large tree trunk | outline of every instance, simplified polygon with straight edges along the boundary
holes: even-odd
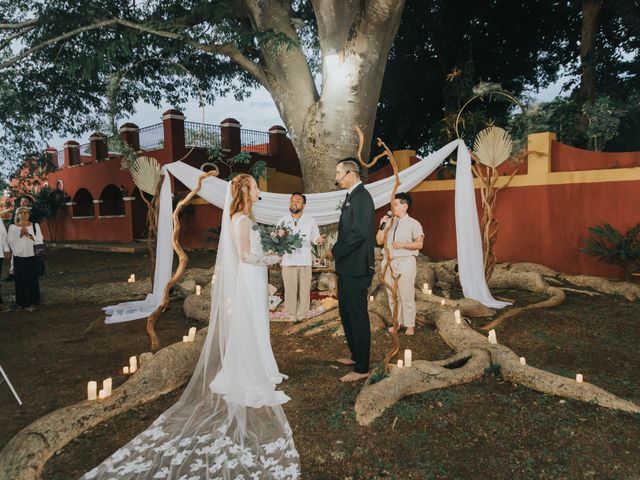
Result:
[[[596,96],[596,82],[597,78],[596,69],[596,60],[595,56],[598,27],[598,21],[602,6],[601,0],[583,0],[582,5],[582,15],[581,38],[580,50],[581,70],[581,80],[577,100],[580,105],[594,100]]]
[[[317,91],[307,58],[301,48],[263,48],[261,62],[264,73],[263,84],[270,93],[283,120],[299,157],[306,192],[323,192],[333,188],[336,162],[342,158],[357,155],[358,142],[354,127],[358,126],[364,131],[367,150],[362,153],[367,158],[387,58],[399,26],[405,0],[312,0],[317,21],[322,57],[322,81],[321,94]],[[256,30],[271,29],[299,41],[297,33],[292,26],[288,2],[260,2],[244,0],[247,17]]]

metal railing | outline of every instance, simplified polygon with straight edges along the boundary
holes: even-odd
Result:
[[[152,150],[164,148],[164,130],[162,122],[139,129],[139,138],[140,148],[144,150]]]
[[[80,155],[90,156],[91,154],[91,143],[86,143],[79,146]]]
[[[260,131],[241,129],[241,151],[246,152],[252,152],[264,154],[269,154],[269,133]]]
[[[221,127],[217,125],[192,122],[185,121],[185,145],[188,147],[197,147],[210,149],[213,148],[221,149]]]

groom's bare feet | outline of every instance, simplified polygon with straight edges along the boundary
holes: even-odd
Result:
[[[338,358],[336,361],[341,364],[346,365],[355,365],[356,362],[350,359],[346,358]]]
[[[365,379],[369,376],[369,372],[365,373],[350,372],[341,378],[340,381],[344,383],[357,381]]]

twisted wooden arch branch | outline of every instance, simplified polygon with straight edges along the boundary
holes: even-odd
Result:
[[[387,240],[388,234],[396,221],[393,215],[391,220],[387,225],[384,231],[383,240],[383,248],[385,253],[386,261],[379,275],[380,282],[391,292],[394,305],[392,313],[392,336],[393,342],[391,350],[384,356],[384,367],[385,373],[389,374],[389,362],[400,350],[400,342],[398,332],[398,286],[400,275],[396,275],[393,269],[392,264],[393,257],[387,245]],[[394,186],[391,194],[390,205],[392,205],[397,191],[400,184],[397,163],[392,152],[378,136],[377,141],[377,145],[383,148],[383,152],[374,157],[370,163],[363,162],[362,153],[364,142],[364,136],[362,131],[357,125],[355,128],[359,137],[358,158],[361,165],[366,168],[370,168],[376,164],[380,158],[387,156],[393,169],[394,175]],[[393,285],[390,285],[385,278],[388,270],[393,280]]]
[[[169,302],[169,295],[170,291],[183,275],[188,262],[188,257],[181,246],[179,241],[180,225],[179,215],[183,207],[190,202],[193,197],[201,190],[203,180],[209,177],[216,176],[220,173],[216,170],[205,173],[199,176],[195,189],[191,190],[187,196],[178,203],[173,213],[173,226],[172,245],[179,258],[179,263],[175,272],[167,284],[164,289],[162,302],[151,314],[147,320],[147,330],[151,343],[151,351],[156,352],[161,344],[155,332],[155,324],[159,316],[166,308]]]

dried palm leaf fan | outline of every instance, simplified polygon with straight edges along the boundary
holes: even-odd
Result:
[[[496,168],[511,156],[513,146],[513,142],[509,134],[503,128],[492,126],[481,131],[476,137],[473,150],[475,155],[480,162],[488,167]]]
[[[139,190],[153,196],[155,195],[158,183],[161,175],[161,171],[159,163],[154,157],[142,156],[136,159],[130,170],[134,182]]]

